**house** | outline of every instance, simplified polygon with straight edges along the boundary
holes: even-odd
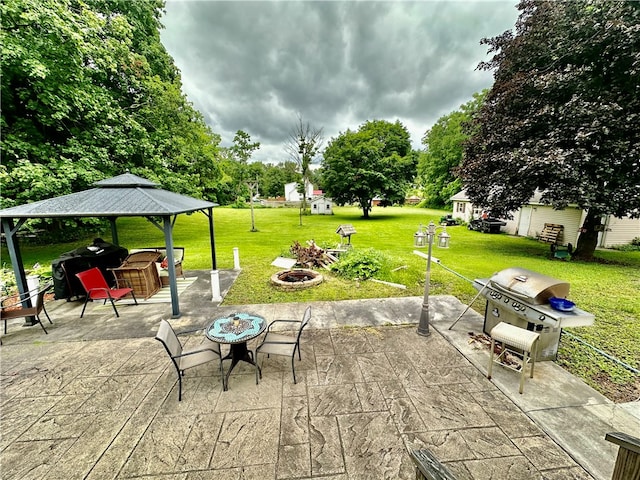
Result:
[[[332,206],[332,200],[328,198],[323,196],[319,196],[312,199],[310,203],[311,207],[311,214],[328,215],[333,215]]]
[[[545,223],[549,223],[563,225],[563,231],[557,242],[564,245],[569,243],[576,245],[580,230],[586,216],[586,212],[576,206],[569,206],[562,210],[557,210],[549,205],[541,204],[541,192],[536,191],[528,203],[512,213],[513,219],[505,221],[507,225],[501,228],[501,231],[514,235],[537,238],[543,230]],[[605,219],[603,231],[599,233],[598,247],[609,248],[613,246],[629,244],[635,238],[640,237],[640,219],[633,219],[629,217],[619,218],[609,216]],[[464,190],[451,197],[453,204],[453,217],[468,223],[475,218],[479,218],[482,212],[479,208],[473,207]]]
[[[285,201],[293,201],[295,202],[302,201],[302,196],[297,192],[299,183],[295,182],[285,184]],[[309,184],[307,186],[306,198],[310,200],[313,196],[314,189],[313,185]]]

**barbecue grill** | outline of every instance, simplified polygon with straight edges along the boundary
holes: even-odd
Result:
[[[576,307],[569,311],[554,310],[549,303],[549,298],[567,298],[570,288],[569,283],[523,268],[513,267],[498,272],[488,279],[474,279],[474,286],[487,300],[485,311],[483,331],[487,334],[500,322],[505,322],[515,326],[539,333],[539,348],[535,360],[552,360],[556,359],[562,327],[591,326],[595,319],[594,315]]]

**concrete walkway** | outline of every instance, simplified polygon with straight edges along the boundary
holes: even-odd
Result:
[[[170,318],[170,304],[120,306],[118,319],[109,308],[92,304],[80,320],[81,302],[53,301],[47,306],[55,325],[46,324],[48,336],[37,326],[26,328],[11,322],[0,349],[1,370],[0,475],[2,479],[123,479],[127,478],[192,479],[415,479],[409,450],[426,447],[460,479],[610,479],[618,447],[604,441],[605,432],[620,431],[636,436],[640,430],[639,404],[615,405],[551,362],[537,362],[534,379],[527,379],[523,396],[518,394],[518,374],[496,367],[492,382],[485,378],[489,350],[470,340],[469,332],[481,333],[482,317],[470,310],[452,330],[447,329],[465,307],[452,296],[436,296],[431,298],[432,333],[428,338],[415,334],[422,298],[415,297],[312,303],[312,320],[302,339],[302,361],[296,361],[297,384],[293,384],[290,359],[258,357],[264,376],[257,386],[253,369],[242,363],[231,374],[228,392],[223,392],[216,362],[187,372],[183,382],[183,401],[178,403],[177,376],[161,344],[153,339],[160,318]],[[301,318],[307,303],[220,306],[211,302],[208,272],[187,272],[200,278],[180,296],[182,317],[170,321],[177,331],[205,325],[210,319],[236,311],[251,311],[267,318]],[[224,289],[235,279],[235,272],[220,272]],[[199,344],[202,336],[187,337],[190,345]]]

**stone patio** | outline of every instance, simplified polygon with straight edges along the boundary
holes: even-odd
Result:
[[[414,479],[416,473],[408,451],[426,447],[460,479],[610,479],[617,448],[575,423],[570,413],[601,405],[613,412],[601,429],[637,434],[640,423],[636,406],[618,408],[571,376],[570,384],[582,400],[571,399],[571,409],[554,414],[561,406],[544,404],[557,396],[554,381],[566,386],[567,378],[548,372],[557,366],[548,361],[536,366],[536,378],[526,380],[524,396],[517,397],[518,375],[498,368],[493,382],[486,379],[481,363],[489,355],[468,343],[467,329],[482,326],[481,317],[471,310],[455,330],[446,329],[464,307],[454,297],[434,297],[432,334],[427,338],[415,334],[422,298],[411,297],[352,301],[312,303],[312,320],[302,339],[302,361],[296,360],[297,384],[293,384],[290,359],[258,357],[264,376],[257,386],[253,366],[241,363],[231,372],[228,392],[223,392],[217,362],[188,370],[183,381],[183,401],[178,403],[177,376],[161,344],[153,338],[160,318],[170,318],[171,304],[119,306],[120,318],[98,304],[88,307],[84,319],[79,318],[82,302],[53,301],[47,306],[55,325],[46,324],[48,336],[37,326],[27,328],[11,324],[0,348],[2,393],[0,464],[2,479],[107,479],[150,478],[183,480],[208,479]],[[221,306],[211,302],[207,272],[194,272],[201,278],[180,297],[182,317],[170,321],[177,331],[207,324],[207,320],[236,311],[251,311],[267,318],[301,318],[306,303]],[[225,272],[221,281],[228,288],[236,273]],[[199,344],[201,335],[189,336],[188,345]],[[574,442],[564,431],[583,437]],[[600,458],[593,457],[592,449],[600,451]]]

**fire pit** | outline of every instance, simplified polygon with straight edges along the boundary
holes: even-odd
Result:
[[[322,283],[323,277],[320,273],[307,269],[293,269],[280,271],[271,276],[271,283],[280,288],[291,290],[305,289]]]

